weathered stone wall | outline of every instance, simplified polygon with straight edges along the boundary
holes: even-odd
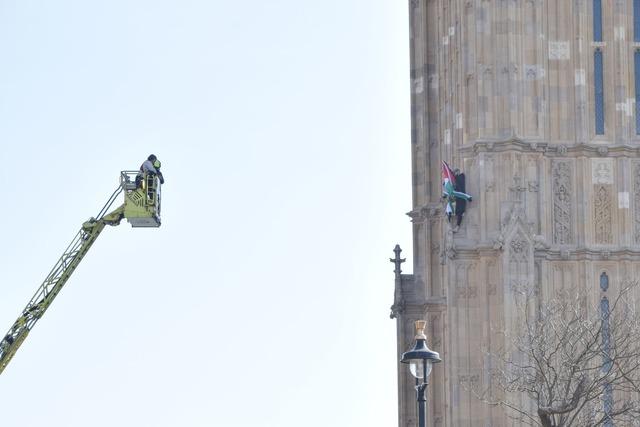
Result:
[[[398,356],[414,344],[413,321],[427,319],[427,344],[441,355],[444,362],[434,367],[428,391],[428,426],[507,426],[501,411],[480,403],[469,390],[469,385],[490,386],[487,362],[480,349],[493,339],[492,326],[514,322],[513,290],[534,289],[544,299],[577,285],[596,290],[600,274],[605,271],[616,285],[637,278],[640,271],[640,137],[636,130],[634,53],[640,46],[634,42],[633,1],[602,0],[602,38],[594,41],[593,2],[585,0],[557,1],[529,0],[410,0],[411,79],[413,206],[409,214],[413,229],[413,274],[397,276],[393,315],[398,321]],[[460,232],[453,233],[445,215],[441,192],[443,160],[465,172],[468,192],[472,195]],[[416,426],[414,381],[404,366],[399,366],[399,426]],[[598,91],[594,55],[603,57],[602,80],[603,132],[598,133],[596,114]]]

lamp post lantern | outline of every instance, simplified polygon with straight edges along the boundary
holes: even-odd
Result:
[[[410,365],[410,371],[416,379],[416,386],[418,411],[419,427],[426,427],[426,389],[428,385],[427,377],[430,375],[433,363],[438,363],[442,361],[438,353],[429,349],[426,344],[426,336],[424,332],[426,325],[426,321],[422,320],[415,321],[416,334],[415,338],[416,342],[413,349],[404,353],[400,361]]]

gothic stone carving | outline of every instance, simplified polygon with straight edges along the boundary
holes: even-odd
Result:
[[[457,255],[457,248],[454,241],[453,236],[452,230],[448,230],[446,234],[445,241],[445,250],[444,252],[447,257],[451,258],[455,258]]]
[[[595,242],[598,244],[609,244],[613,243],[612,229],[613,193],[613,178],[612,169],[613,165],[611,160],[603,160],[592,163],[592,178],[595,197],[594,201],[595,219]]]
[[[601,156],[604,157],[608,155],[608,151],[609,151],[607,147],[600,147],[597,149],[597,153]]]
[[[613,243],[612,234],[612,186],[605,184],[596,184],[594,187],[595,201],[594,199],[595,219],[595,240],[597,244],[609,244]]]
[[[600,161],[594,162],[592,166],[592,170],[593,182],[596,184],[613,184],[612,171],[612,162],[604,160]]]
[[[571,222],[572,214],[572,191],[571,166],[569,162],[563,161],[554,163],[552,172],[553,180],[553,226],[554,230],[553,241],[556,244],[571,244],[573,241],[573,234]]]
[[[527,261],[529,252],[530,244],[526,239],[520,231],[512,240],[510,243],[510,262],[523,262]]]
[[[461,299],[464,299],[469,298],[474,299],[478,297],[478,291],[476,286],[459,285],[458,287],[457,285],[457,297]]]

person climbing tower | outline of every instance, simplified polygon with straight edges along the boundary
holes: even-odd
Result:
[[[472,202],[472,197],[466,193],[465,182],[465,176],[457,167],[452,171],[444,160],[443,163],[443,173],[444,177],[443,184],[443,198],[448,199],[447,202],[446,213],[450,222],[454,212],[456,216],[456,226],[451,230],[455,233],[458,232],[466,209],[466,201]]]

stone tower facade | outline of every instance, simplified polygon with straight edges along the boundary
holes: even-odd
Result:
[[[391,315],[397,321],[398,357],[414,345],[414,320],[427,319],[427,343],[444,361],[434,367],[428,390],[427,425],[436,427],[499,426],[516,425],[506,421],[501,410],[482,404],[469,390],[469,384],[491,385],[481,347],[492,337],[492,325],[513,319],[513,289],[536,289],[541,299],[577,285],[596,293],[603,272],[615,286],[640,276],[640,109],[640,0],[408,0],[410,19],[412,162],[413,207],[409,213],[413,229],[412,274],[402,274],[401,248],[395,250],[395,292]],[[445,213],[442,197],[442,160],[466,174],[466,192],[472,196],[459,232],[454,233]],[[406,367],[399,364],[399,427],[417,426],[414,380]]]

